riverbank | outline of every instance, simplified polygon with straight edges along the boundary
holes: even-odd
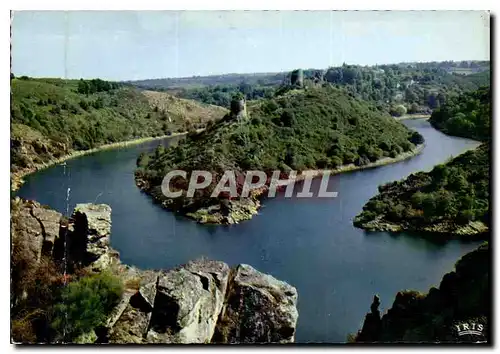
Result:
[[[224,225],[237,224],[242,221],[249,220],[255,215],[257,215],[267,191],[267,187],[262,187],[251,192],[248,198],[225,200],[216,204],[208,206],[202,201],[196,201],[192,203],[198,203],[205,206],[198,208],[193,208],[191,203],[190,212],[182,209],[173,210],[170,206],[173,204],[172,199],[168,199],[163,196],[159,190],[150,187],[148,182],[136,176],[136,183],[139,188],[151,196],[166,209],[175,212],[193,219],[201,224],[217,224]],[[343,165],[335,169],[314,170],[318,174],[313,178],[318,178],[326,174],[333,175],[353,171],[373,168],[390,164],[402,161],[417,155],[423,151],[425,144],[421,144],[416,146],[413,150],[402,153],[394,157],[386,157],[370,163],[360,166],[353,164]],[[306,177],[301,174],[296,177],[295,181],[300,181]]]
[[[383,215],[379,215],[373,220],[365,222],[357,217],[353,221],[354,226],[370,231],[378,231],[398,233],[403,231],[430,234],[440,234],[446,237],[455,237],[461,239],[477,239],[484,240],[488,239],[489,228],[482,221],[470,221],[466,224],[460,225],[455,222],[447,220],[446,221],[434,223],[430,225],[417,225],[402,221],[397,223],[385,220]]]
[[[11,172],[11,191],[16,191],[21,187],[24,182],[23,178],[33,173],[66,161],[79,157],[95,153],[100,151],[113,149],[122,148],[147,142],[186,135],[189,132],[184,132],[180,133],[173,133],[169,135],[164,135],[156,137],[148,137],[102,145],[93,149],[85,150],[78,150],[72,151],[68,154],[56,159],[53,159],[47,162],[36,164],[30,167],[15,172]],[[200,129],[199,132],[204,129]]]

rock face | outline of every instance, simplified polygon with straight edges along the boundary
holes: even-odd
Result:
[[[110,266],[114,259],[118,259],[117,253],[111,250],[109,237],[111,233],[111,209],[108,205],[102,204],[77,204],[74,210],[68,227],[69,233],[68,237],[70,253],[70,258],[81,266],[88,266],[90,263],[95,270],[102,270]]]
[[[118,319],[110,329],[110,343],[175,343],[179,344],[204,343],[293,343],[298,314],[296,307],[297,299],[296,289],[288,284],[262,273],[247,265],[240,265],[233,269],[223,262],[202,259],[191,262],[184,266],[167,272],[158,272],[156,281],[143,286],[131,297],[129,303]]]
[[[269,275],[264,274],[247,265],[240,265],[232,269],[226,263],[204,259],[197,260],[172,270],[140,270],[120,263],[118,253],[110,247],[111,209],[108,205],[78,204],[68,221],[61,214],[33,202],[16,198],[12,203],[12,234],[13,243],[22,241],[28,244],[28,252],[32,253],[33,263],[40,259],[42,252],[60,264],[66,258],[66,267],[69,273],[81,268],[96,272],[107,270],[120,277],[125,287],[123,297],[109,316],[104,328],[96,328],[94,332],[86,334],[80,340],[84,342],[102,341],[113,343],[268,343],[284,343],[293,342],[298,314],[296,309],[297,295],[295,288]]]
[[[111,231],[111,209],[108,205],[78,204],[69,220],[65,219],[62,214],[41,205],[34,201],[24,201],[17,197],[12,201],[11,232],[13,242],[24,242],[32,254],[34,262],[38,262],[42,254],[61,262],[65,256],[66,247],[68,265],[74,268],[90,266],[95,270],[102,270],[108,267],[114,262],[118,260],[118,253],[109,247],[109,239]]]
[[[170,271],[159,276],[150,329],[147,335],[147,341],[155,343],[208,343],[212,338],[217,320],[222,307],[229,274],[229,268],[225,263],[212,261],[206,262],[202,261],[188,264],[185,268]]]
[[[54,244],[59,237],[60,233],[60,226],[62,214],[47,208],[34,201],[24,201],[19,198],[15,198],[11,203],[12,212],[11,223],[11,228],[12,242],[24,242],[31,253],[34,261],[38,262],[43,254],[52,255]]]
[[[242,264],[236,267],[233,278],[229,285],[225,306],[217,326],[217,333],[213,342],[228,343],[293,343],[298,314],[296,307],[297,301],[297,294],[296,289],[288,284],[256,270],[250,266]]]

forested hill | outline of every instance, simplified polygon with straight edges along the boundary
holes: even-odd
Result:
[[[464,93],[459,96],[451,98],[447,103],[434,111],[431,116],[430,122],[433,126],[447,134],[481,140],[489,140],[491,136],[491,126],[490,122],[491,118],[491,92],[490,87],[484,87],[476,91]]]
[[[119,142],[139,138],[160,136],[195,128],[203,128],[208,120],[219,119],[228,111],[222,108],[180,99],[165,93],[153,93],[141,92],[135,88],[97,79],[88,80],[36,79],[25,77],[11,78],[11,171],[17,172],[33,168],[69,154],[74,151],[91,149],[105,144]]]
[[[410,63],[370,66],[345,65],[325,69],[303,69],[305,85],[330,84],[345,88],[347,92],[356,97],[374,102],[382,109],[396,115],[408,113],[429,113],[445,103],[449,97],[455,96],[462,92],[478,89],[481,85],[488,85],[490,80],[490,63],[474,61],[449,62]],[[290,72],[280,73],[246,74],[232,74],[185,78],[144,80],[129,82],[141,88],[171,92],[181,97],[193,99],[206,103],[224,106],[228,106],[232,96],[237,92],[241,92],[250,100],[273,97],[275,93],[280,91],[282,86],[290,83]]]
[[[272,99],[255,102],[248,107],[248,117],[237,119],[229,115],[222,121],[210,127],[203,133],[189,136],[186,141],[166,150],[158,149],[151,155],[142,155],[138,161],[139,168],[136,172],[138,184],[152,194],[161,199],[160,183],[167,172],[176,169],[191,171],[198,169],[220,173],[227,169],[239,172],[247,170],[280,171],[334,168],[347,164],[362,166],[385,157],[394,157],[403,152],[409,152],[424,139],[416,132],[410,132],[406,127],[389,116],[378,111],[374,106],[351,97],[342,90],[330,87],[301,90],[294,89]],[[206,199],[201,195],[194,199],[184,200],[182,197],[168,203],[170,208],[182,210],[197,210],[201,204],[219,202],[213,198]],[[185,186],[177,186],[182,190]],[[207,189],[207,193],[211,193],[211,189]]]
[[[430,172],[420,172],[413,174],[401,181],[395,181],[379,187],[379,194],[369,200],[363,208],[362,213],[355,218],[354,225],[370,230],[378,230],[399,231],[404,230],[437,232],[447,234],[486,237],[490,221],[490,162],[490,143],[485,143],[478,148],[458,156],[445,164],[438,165]]]

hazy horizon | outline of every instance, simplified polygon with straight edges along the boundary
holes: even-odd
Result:
[[[325,69],[330,66],[347,64],[368,66],[412,62],[490,60],[490,39],[489,16],[485,11],[68,11],[15,11],[12,20],[12,71],[16,76],[78,78],[98,78],[120,81],[234,74],[275,73],[301,68]]]

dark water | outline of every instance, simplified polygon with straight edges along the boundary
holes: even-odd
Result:
[[[374,169],[347,173],[331,177],[331,187],[338,192],[338,197],[331,199],[285,199],[281,196],[266,201],[259,215],[250,221],[234,226],[204,226],[162,210],[136,188],[133,177],[136,159],[139,153],[154,148],[159,142],[151,142],[123,149],[105,151],[68,161],[65,175],[63,166],[56,166],[29,176],[18,194],[22,198],[33,199],[66,213],[66,188],[70,186],[70,212],[76,203],[93,202],[110,204],[113,211],[112,246],[119,251],[123,262],[145,268],[169,268],[201,256],[224,261],[230,264],[247,263],[295,286],[299,295],[299,319],[296,340],[300,342],[344,342],[348,333],[358,331],[375,293],[381,294],[382,310],[390,306],[397,291],[404,289],[428,290],[430,286],[437,286],[444,273],[450,271],[461,256],[475,248],[479,244],[454,241],[446,243],[434,242],[406,234],[394,235],[383,232],[369,234],[352,226],[352,220],[367,200],[377,192],[377,185],[399,179],[419,170],[430,170],[433,166],[478,144],[473,141],[447,136],[433,129],[426,121],[415,120],[404,123],[420,132],[426,138],[426,146],[422,154],[406,161]]]

